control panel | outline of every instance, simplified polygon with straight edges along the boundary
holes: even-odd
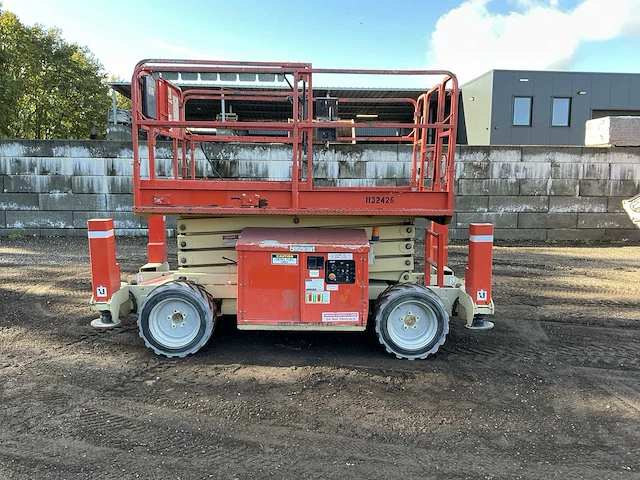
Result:
[[[326,263],[326,272],[325,279],[328,284],[351,284],[355,283],[356,273],[356,262],[353,260],[328,260]]]
[[[324,256],[307,256],[307,269],[320,270],[324,268],[324,264],[325,258]]]

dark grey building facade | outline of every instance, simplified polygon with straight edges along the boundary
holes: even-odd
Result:
[[[473,145],[584,145],[585,122],[590,119],[613,115],[640,115],[640,74],[493,70],[461,86],[459,132],[459,143]]]

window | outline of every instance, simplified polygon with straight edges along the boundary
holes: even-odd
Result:
[[[561,127],[568,127],[570,122],[570,114],[571,98],[553,98],[552,111],[552,121],[551,125]]]
[[[532,97],[514,97],[513,120],[513,126],[531,126],[532,102]]]

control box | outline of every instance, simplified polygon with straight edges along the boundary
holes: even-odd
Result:
[[[252,228],[243,229],[236,245],[238,256],[238,326],[284,326],[301,325],[321,327],[365,327],[367,321],[369,297],[368,290],[368,257],[370,246],[365,231],[361,229],[289,228]]]

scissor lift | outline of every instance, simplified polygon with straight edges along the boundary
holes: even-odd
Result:
[[[361,331],[372,325],[385,349],[399,358],[426,358],[445,342],[451,315],[460,315],[471,329],[490,329],[493,325],[482,317],[493,313],[491,278],[493,227],[487,223],[470,225],[469,263],[464,284],[447,266],[447,226],[453,215],[454,162],[459,90],[455,76],[447,71],[314,69],[307,63],[277,63],[146,60],[137,64],[132,81],[134,211],[149,218],[148,261],[131,282],[122,282],[116,261],[113,222],[109,220],[89,220],[93,296],[90,306],[102,315],[91,324],[96,327],[112,327],[131,311],[137,312],[140,335],[157,354],[182,357],[196,352],[208,342],[220,314],[236,315],[238,329]],[[376,186],[375,178],[353,185],[328,186],[313,179],[333,145],[355,145],[365,162],[369,153],[365,145],[370,142],[411,145],[410,175],[393,186]],[[314,96],[312,77],[319,74],[354,75],[424,76],[433,86],[416,98],[365,96],[346,98]],[[288,152],[290,167],[287,179],[209,176],[198,163],[195,152],[204,145],[224,154],[229,164],[237,160],[227,153],[249,146],[261,146],[266,163],[271,151]],[[408,105],[413,112],[413,121],[369,121],[340,118],[341,112],[358,107],[367,112],[393,105]],[[263,111],[286,111],[285,118],[242,119],[226,111],[226,103],[259,105]],[[177,215],[178,268],[171,271],[166,260],[165,215]],[[414,271],[415,218],[432,220],[425,232],[425,272]],[[284,80],[286,87],[238,88],[218,86],[226,78]],[[208,88],[181,88],[167,79],[179,76],[211,80]],[[195,119],[186,114],[189,101],[215,109],[216,117]],[[172,142],[172,157],[169,161],[157,158],[159,138]],[[357,136],[361,128],[395,129],[397,135]],[[139,139],[146,138],[146,152]]]

